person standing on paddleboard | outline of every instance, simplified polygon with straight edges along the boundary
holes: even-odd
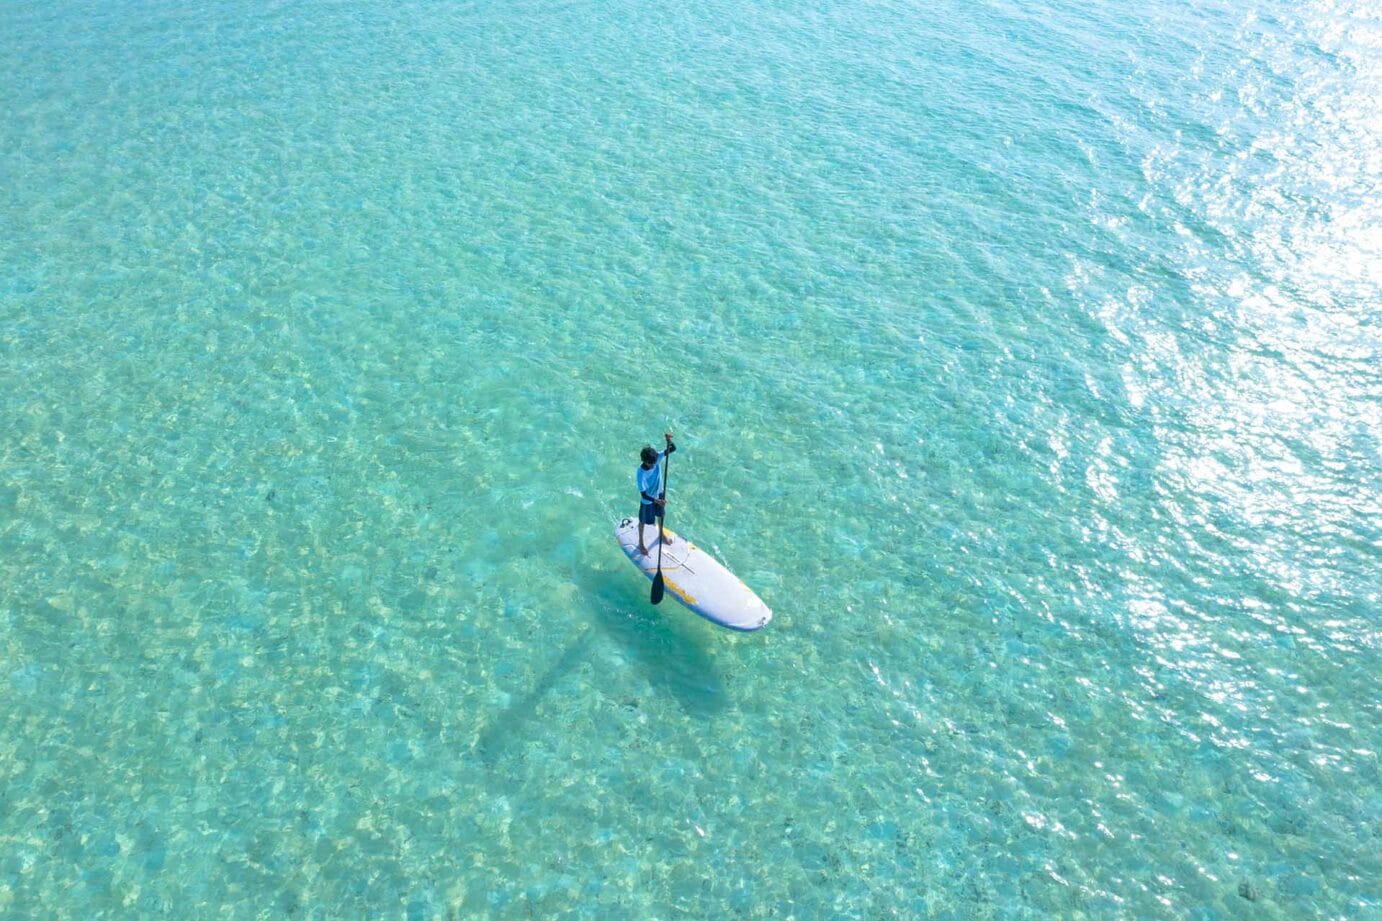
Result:
[[[636,472],[636,481],[640,494],[639,535],[639,552],[646,557],[649,552],[644,541],[644,528],[648,525],[656,525],[664,515],[665,505],[662,468],[659,464],[663,457],[676,451],[671,432],[665,433],[666,449],[660,452],[646,444],[641,451],[641,463]],[[666,544],[672,544],[672,537],[666,536]]]

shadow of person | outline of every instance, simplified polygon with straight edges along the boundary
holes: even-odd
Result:
[[[654,690],[671,696],[685,713],[692,717],[709,718],[723,710],[728,702],[723,677],[706,648],[707,624],[667,595],[660,605],[652,606],[649,601],[650,582],[631,573],[591,569],[574,577],[578,591],[585,596],[596,627],[620,649],[626,659],[639,667]]]
[[[590,623],[579,628],[569,643],[526,693],[522,694],[489,722],[476,741],[474,751],[485,765],[493,767],[527,736],[545,699],[564,679],[600,653],[596,644],[606,641],[614,646],[617,659],[635,664],[655,691],[670,696],[689,717],[708,720],[726,707],[727,696],[721,674],[704,648],[704,631],[696,616],[668,598],[657,608],[649,604],[647,580],[611,572],[589,571],[575,580],[577,592],[585,598],[593,615]]]
[[[553,663],[539,678],[530,689],[493,718],[478,737],[474,750],[484,765],[492,766],[501,759],[511,746],[521,740],[543,700],[561,680],[588,660],[598,634],[593,627],[584,626]]]

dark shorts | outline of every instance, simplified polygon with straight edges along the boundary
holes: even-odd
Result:
[[[640,507],[639,520],[641,524],[648,525],[652,525],[657,523],[657,518],[662,517],[663,513],[658,508],[655,503],[641,503]]]

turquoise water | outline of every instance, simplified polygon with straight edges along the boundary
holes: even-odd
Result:
[[[0,658],[0,917],[1366,918],[1382,916],[1379,609],[1382,604],[1382,18],[1369,2],[732,3],[206,3],[7,0],[0,8]],[[668,602],[655,609],[610,531],[633,508],[636,449],[670,426],[682,446],[670,468],[669,523],[728,562],[776,611],[765,632],[733,635]]]

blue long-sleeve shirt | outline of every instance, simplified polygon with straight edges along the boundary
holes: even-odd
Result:
[[[661,497],[663,487],[661,459],[668,454],[676,450],[675,444],[669,444],[668,448],[663,451],[658,452],[657,460],[651,468],[646,468],[640,463],[636,470],[636,480],[640,493],[642,504],[649,504]]]

